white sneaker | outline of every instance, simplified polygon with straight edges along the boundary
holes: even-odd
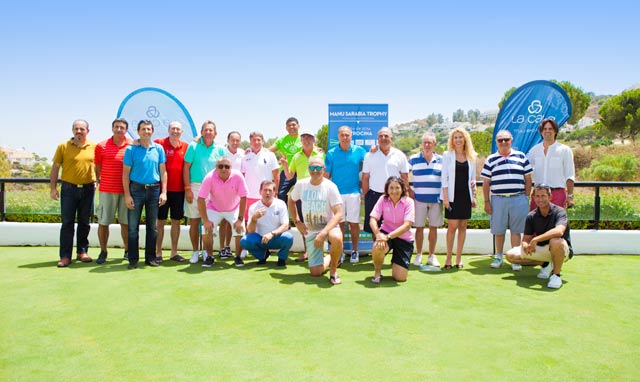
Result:
[[[502,254],[496,254],[492,262],[491,261],[490,267],[496,269],[501,267],[503,263],[503,258]]]
[[[350,263],[358,263],[359,261],[359,252],[357,251],[352,251],[350,259]]]
[[[562,285],[562,281],[560,276],[553,274],[549,279],[549,281],[547,285],[548,288],[557,289],[559,289]]]
[[[520,271],[522,270],[522,266],[521,264],[513,263],[511,265],[513,271]]]
[[[244,249],[243,249],[240,254],[240,258],[243,259],[245,259],[246,258],[248,254],[248,250]]]
[[[340,257],[339,262],[340,266],[343,262],[344,263],[346,255],[344,252],[343,252]]]
[[[422,263],[422,254],[416,254],[416,258],[415,256],[413,263],[415,266],[420,266]]]
[[[440,267],[440,264],[435,254],[431,254],[430,256],[429,254],[427,261],[427,265],[429,265],[435,267]]]
[[[198,252],[200,251],[193,251],[193,252],[189,261],[191,264],[195,264],[198,263],[200,253]]]
[[[541,268],[540,272],[538,273],[537,278],[544,279],[548,279],[550,276],[552,272],[553,268],[553,264],[551,263],[550,263],[545,267]]]

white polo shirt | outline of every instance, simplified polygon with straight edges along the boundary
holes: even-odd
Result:
[[[278,228],[283,224],[288,223],[289,219],[287,205],[281,200],[277,198],[274,198],[270,206],[266,207],[261,200],[251,205],[249,212],[249,220],[257,210],[261,208],[267,208],[266,214],[257,220],[256,227],[256,231],[259,235],[264,236]]]
[[[251,151],[242,158],[241,165],[241,171],[244,175],[248,188],[248,193],[247,197],[253,199],[260,199],[261,197],[259,190],[261,182],[265,180],[273,180],[273,170],[279,169],[279,165],[274,153],[264,148],[257,154]]]
[[[408,174],[409,170],[409,164],[404,153],[398,149],[392,147],[386,156],[380,149],[374,153],[367,153],[364,159],[362,172],[370,174],[369,181],[369,188],[374,191],[379,193],[383,193],[385,184],[388,178],[392,176],[400,177],[400,173]]]
[[[238,148],[235,154],[233,154],[229,151],[228,147],[225,147],[225,157],[229,158],[230,161],[232,166],[232,169],[242,172],[241,170],[241,166],[242,158],[245,156],[244,151],[245,150],[240,147]]]
[[[567,146],[556,141],[548,149],[545,156],[543,143],[539,143],[532,148],[527,155],[529,161],[533,168],[533,180],[534,184],[546,184],[553,188],[566,188],[566,180],[575,180],[575,170],[572,150]]]

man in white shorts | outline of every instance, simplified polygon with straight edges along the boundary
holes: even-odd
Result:
[[[360,255],[358,251],[358,247],[360,230],[359,221],[361,201],[360,186],[360,179],[359,175],[362,168],[364,158],[366,154],[366,150],[360,146],[352,145],[352,129],[348,126],[343,126],[338,129],[338,136],[339,144],[329,150],[326,156],[325,163],[326,168],[324,176],[336,184],[339,190],[343,203],[344,218],[340,225],[343,235],[345,231],[344,222],[348,222],[352,245],[352,250],[350,258],[351,263],[358,263]],[[343,252],[341,262],[345,261]]]
[[[203,242],[205,249],[203,267],[210,267],[214,264],[213,249],[213,238],[216,227],[223,219],[232,224],[235,235],[241,237],[244,233],[244,226],[243,222],[246,205],[247,187],[244,177],[239,171],[231,169],[231,161],[226,156],[217,159],[215,169],[206,175],[202,182],[198,195],[198,208],[203,224]]]
[[[538,207],[527,215],[525,222],[524,235],[521,246],[513,248],[506,253],[506,257],[512,264],[527,265],[542,265],[542,269],[538,274],[538,278],[549,279],[547,287],[557,289],[562,286],[561,271],[564,262],[573,257],[570,238],[570,230],[566,212],[563,208],[551,203],[551,187],[545,184],[534,186],[534,194],[535,202]]]
[[[342,282],[337,273],[338,264],[343,250],[343,241],[342,234],[338,226],[343,217],[342,202],[337,186],[332,182],[324,177],[324,160],[317,156],[309,159],[309,169],[310,177],[297,181],[290,195],[288,202],[290,215],[294,220],[296,227],[306,240],[309,268],[311,276],[317,277],[322,275],[328,268],[330,272],[330,281],[334,286]],[[304,224],[299,218],[296,204],[297,200],[302,200],[302,212],[304,219]],[[326,239],[330,244],[330,255],[324,256],[324,245]]]

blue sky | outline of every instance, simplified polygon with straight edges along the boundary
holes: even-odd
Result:
[[[639,7],[635,1],[580,2],[452,1],[328,1],[308,3],[297,1],[254,2],[146,1],[25,1],[0,4],[0,47],[3,53],[0,62],[0,106],[5,123],[0,146],[22,147],[51,158],[57,144],[70,137],[72,120],[85,117],[91,124],[90,140],[99,141],[110,136],[110,124],[122,99],[134,89],[150,86],[165,89],[182,101],[198,126],[207,118],[216,121],[221,137],[231,130],[239,130],[245,139],[250,131],[261,130],[267,138],[283,134],[285,119],[296,115],[303,128],[315,130],[327,122],[327,103],[389,103],[389,125],[422,118],[435,111],[449,117],[456,108],[494,110],[506,89],[539,79],[567,80],[595,94],[617,94],[640,80]]]

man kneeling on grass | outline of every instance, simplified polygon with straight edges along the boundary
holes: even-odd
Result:
[[[513,248],[506,253],[506,258],[514,265],[513,270],[521,270],[521,265],[543,265],[537,277],[543,279],[549,278],[548,288],[558,289],[562,286],[561,269],[564,262],[573,257],[570,239],[570,230],[566,211],[550,202],[551,196],[551,189],[546,183],[534,186],[534,201],[538,207],[527,215],[525,223],[524,236],[521,246]]]
[[[276,197],[276,186],[275,182],[269,180],[261,181],[260,190],[261,199],[250,207],[249,212],[249,219],[247,227],[247,234],[241,238],[241,246],[249,251],[258,261],[258,264],[265,264],[269,249],[279,249],[277,266],[285,266],[289,251],[293,244],[293,237],[289,231],[289,217],[286,204],[281,200]]]
[[[294,219],[295,225],[306,241],[307,247],[309,269],[312,276],[321,276],[329,267],[330,271],[330,281],[334,286],[342,282],[337,273],[338,264],[343,250],[343,240],[341,231],[338,226],[343,217],[342,206],[342,200],[336,185],[328,179],[324,178],[325,167],[323,157],[316,156],[310,158],[308,166],[310,177],[298,181],[293,188],[288,201],[290,216]],[[301,199],[304,222],[299,219],[296,202]],[[326,239],[330,244],[330,255],[324,256],[324,245]]]

